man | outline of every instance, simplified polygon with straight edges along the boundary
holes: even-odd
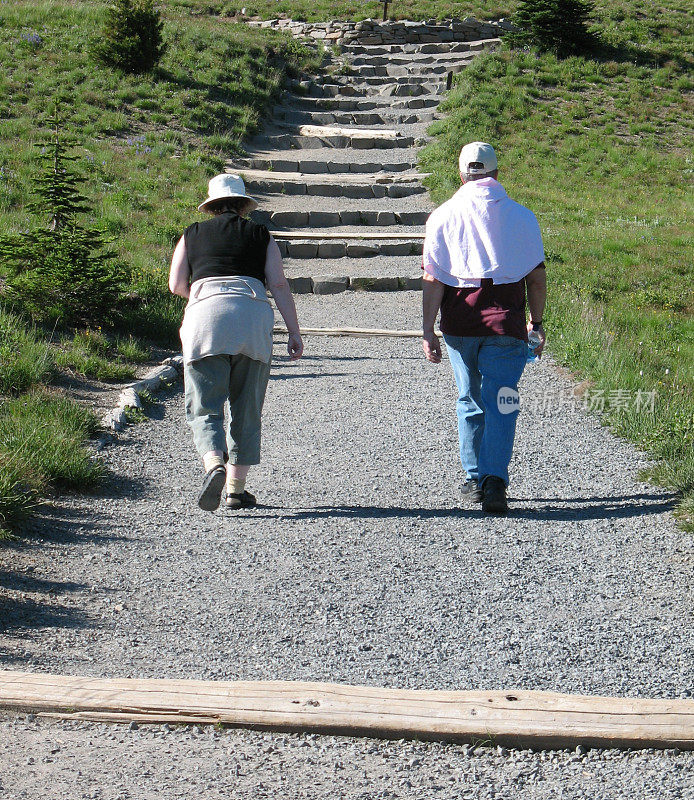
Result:
[[[508,510],[506,492],[509,481],[508,468],[512,452],[519,405],[517,385],[527,361],[528,330],[538,331],[540,342],[534,352],[540,356],[546,339],[542,324],[546,295],[546,281],[543,244],[537,219],[530,210],[511,200],[498,180],[498,164],[493,146],[477,141],[463,147],[459,160],[462,187],[452,198],[433,212],[428,219],[423,255],[423,351],[429,362],[440,363],[442,355],[440,342],[433,329],[439,309],[441,313],[440,325],[459,392],[457,407],[461,464],[467,475],[462,491],[471,499],[482,502],[484,512],[504,513]],[[530,319],[526,325],[526,288]]]

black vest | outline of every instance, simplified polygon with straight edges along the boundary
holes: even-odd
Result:
[[[266,227],[244,218],[233,212],[227,212],[190,226],[185,230],[184,235],[188,260],[191,272],[191,283],[203,278],[237,276],[247,276],[255,278],[265,283],[265,270],[266,256],[270,235]]]

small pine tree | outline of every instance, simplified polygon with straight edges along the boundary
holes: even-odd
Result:
[[[583,52],[593,46],[594,38],[588,29],[590,15],[594,9],[593,0],[520,0],[513,21],[518,29],[506,36],[506,41],[515,46],[534,46],[544,51],[552,51],[562,56]]]
[[[115,319],[118,298],[121,294],[125,279],[125,269],[115,260],[116,254],[108,248],[108,241],[100,230],[80,224],[77,216],[88,210],[86,198],[78,190],[84,179],[71,168],[77,157],[69,153],[69,142],[61,134],[61,121],[57,114],[46,120],[53,130],[48,142],[38,144],[42,149],[38,159],[42,168],[32,180],[35,198],[27,208],[47,218],[47,224],[28,232],[0,237],[0,261],[7,275],[5,296],[29,314],[35,321],[64,324],[99,324]]]
[[[152,70],[162,57],[166,49],[162,34],[163,24],[158,10],[154,8],[153,0],[115,0],[107,10],[101,37],[92,50],[99,61],[107,65],[121,69],[125,72],[140,73]]]

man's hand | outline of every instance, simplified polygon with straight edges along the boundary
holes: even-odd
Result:
[[[546,337],[544,329],[541,325],[536,329],[534,329],[532,323],[528,322],[527,327],[528,334],[534,330],[536,334],[539,334],[540,338],[540,343],[534,348],[534,352],[540,359],[545,343]]]
[[[298,333],[291,333],[288,340],[287,349],[291,362],[300,359],[303,353],[304,346],[301,335]]]
[[[422,345],[426,359],[432,363],[440,363],[442,359],[442,352],[439,337],[432,331],[424,333]]]

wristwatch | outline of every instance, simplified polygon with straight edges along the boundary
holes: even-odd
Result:
[[[538,322],[533,321],[531,320],[532,329],[534,330],[538,330],[542,325],[542,320]]]

